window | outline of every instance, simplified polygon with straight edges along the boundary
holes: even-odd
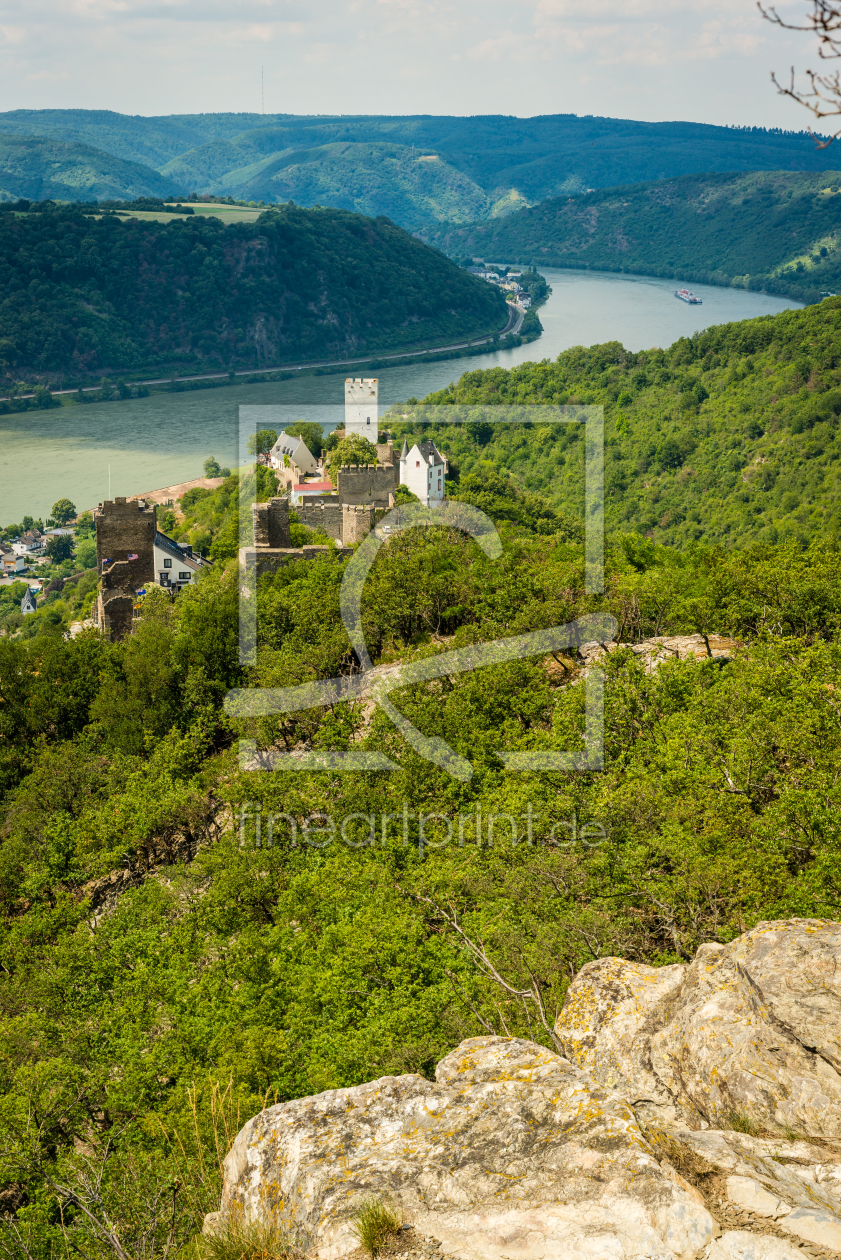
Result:
[[[164,568],[168,569],[172,568],[172,559],[164,559]]]
[[[420,466],[420,461],[416,461],[416,468],[419,468]]]
[[[371,421],[369,416],[367,419],[367,424],[370,425]]]
[[[189,581],[191,577],[191,572],[179,571],[179,581]]]

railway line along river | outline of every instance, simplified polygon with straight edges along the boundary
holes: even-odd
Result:
[[[0,524],[20,520],[24,514],[46,518],[54,501],[68,496],[81,511],[108,497],[110,468],[111,495],[131,495],[199,477],[206,457],[213,454],[223,466],[236,463],[237,407],[240,403],[282,405],[289,422],[302,415],[334,426],[343,416],[343,373],[260,384],[241,384],[193,392],[154,394],[147,398],[0,416]],[[675,280],[619,274],[544,269],[553,292],[539,313],[545,332],[537,342],[466,359],[433,362],[411,361],[377,370],[382,408],[411,397],[420,398],[460,377],[464,372],[497,366],[508,368],[529,360],[554,359],[564,348],[616,340],[633,350],[667,346],[679,337],[712,325],[770,314],[802,305],[792,300],[746,290],[697,285],[692,288],[703,304],[690,306],[674,298]],[[349,367],[346,375],[359,375],[359,368]]]

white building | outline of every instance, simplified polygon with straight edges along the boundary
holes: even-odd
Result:
[[[32,528],[24,533],[21,537],[12,541],[12,548],[16,554],[24,556],[44,554],[45,546],[45,541],[43,536],[37,528]]]
[[[348,436],[355,434],[366,438],[376,445],[378,444],[378,378],[347,378],[345,382],[345,432]]]
[[[154,560],[155,580],[162,588],[179,590],[194,581],[201,568],[210,567],[210,562],[199,555],[194,554],[191,546],[182,546],[157,530],[154,541]]]
[[[16,553],[13,549],[5,544],[0,544],[0,566],[3,574],[12,574],[21,573],[26,570],[26,561],[24,555]]]
[[[437,507],[443,504],[446,491],[445,481],[447,461],[431,440],[416,443],[410,450],[405,439],[400,457],[400,484],[404,485],[427,507]]]
[[[317,461],[301,438],[297,436],[287,435],[283,430],[279,435],[269,455],[269,463],[272,468],[279,471],[288,468],[295,471],[294,481],[302,480],[304,476],[314,474],[319,470]]]

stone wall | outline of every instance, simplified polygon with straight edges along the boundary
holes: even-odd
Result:
[[[119,560],[107,565],[102,570],[101,585],[97,601],[97,622],[103,634],[113,640],[123,639],[131,632],[137,587],[134,572],[135,562]]]
[[[393,466],[395,463],[394,446],[392,438],[385,442],[376,444],[377,458],[378,464],[385,466]]]
[[[284,497],[272,499],[265,503],[252,503],[252,510],[254,529],[254,544],[256,548],[289,548],[291,544],[289,528],[289,500]]]
[[[247,585],[268,573],[273,574],[283,567],[304,559],[313,559],[320,555],[327,554],[333,555],[343,561],[352,555],[352,549],[348,547],[330,547],[326,545],[306,545],[301,548],[245,548],[240,550],[240,568]]]
[[[136,590],[154,581],[154,540],[157,526],[155,505],[142,501],[117,498],[99,504],[94,513],[96,535],[98,572],[103,574],[103,561],[122,562],[129,566],[125,572],[125,589],[131,589],[133,595]],[[129,555],[137,555],[137,560],[128,561]]]
[[[338,498],[328,502],[305,502],[299,505],[294,509],[301,523],[312,529],[321,531],[338,542],[343,542],[343,508]]]
[[[399,484],[399,465],[385,465],[344,466],[339,469],[337,480],[338,495],[342,504],[372,504],[382,507],[393,506],[393,497]]]

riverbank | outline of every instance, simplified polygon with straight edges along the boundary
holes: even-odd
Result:
[[[240,464],[237,413],[238,405],[276,407],[269,426],[277,429],[301,419],[318,423],[328,431],[344,420],[343,375],[377,375],[381,413],[395,403],[422,398],[449,385],[465,373],[492,368],[512,368],[527,361],[552,360],[571,346],[619,342],[632,351],[666,345],[706,327],[771,314],[798,304],[739,290],[698,286],[704,305],[692,308],[674,298],[674,286],[663,280],[546,269],[543,273],[552,291],[539,312],[544,334],[532,344],[511,345],[508,337],[470,357],[429,354],[398,360],[375,371],[337,369],[292,373],[264,382],[239,377],[226,388],[196,389],[183,385],[131,400],[100,401],[85,405],[0,416],[0,503],[7,520],[18,520],[26,513],[46,517],[56,499],[67,495],[77,506],[101,501],[110,495],[132,496],[152,487],[165,487],[199,478],[206,458],[212,454],[223,468]]]
[[[361,372],[370,371],[408,360],[434,362],[486,354],[488,345],[499,343],[507,348],[530,343],[541,336],[543,329],[535,309],[525,310],[508,302],[509,313],[506,325],[497,333],[442,347],[431,347],[383,355],[277,366],[258,370],[245,369],[204,373],[182,377],[172,376],[133,380],[104,381],[98,386],[80,386],[54,390],[34,386],[29,392],[0,396],[0,415],[18,414],[22,412],[48,410],[56,406],[72,406],[100,402],[119,402],[156,393],[171,393],[225,387],[237,384],[273,383],[313,375],[317,376],[341,373],[353,368]]]

